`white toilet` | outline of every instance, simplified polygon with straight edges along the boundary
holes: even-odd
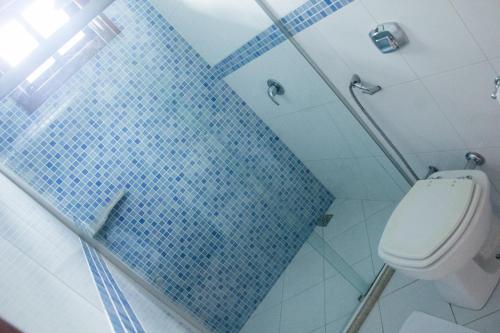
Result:
[[[378,251],[381,258],[389,265],[409,276],[434,282],[442,296],[450,303],[472,309],[480,309],[486,304],[500,277],[500,261],[496,259],[497,248],[500,234],[500,220],[493,214],[490,198],[490,185],[487,175],[479,170],[440,171],[432,175],[430,179],[418,181],[399,204],[388,221],[380,241]]]

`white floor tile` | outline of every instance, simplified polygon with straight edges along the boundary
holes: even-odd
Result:
[[[384,290],[382,294],[382,297],[384,297],[391,293],[408,285],[416,281],[417,279],[409,277],[397,271],[396,271]]]
[[[456,306],[453,306],[453,310],[455,314],[458,324],[465,324],[477,319],[483,317],[499,310],[500,310],[500,288],[498,285],[490,298],[488,302],[481,310],[477,311],[471,310]]]
[[[346,316],[327,325],[326,328],[326,333],[342,333],[350,318],[350,316]]]
[[[254,312],[255,315],[261,312],[266,310],[271,307],[281,303],[281,302],[283,298],[283,289],[284,273],[283,273],[262,301]]]
[[[300,250],[285,271],[284,276],[283,298],[286,299],[303,291],[323,281],[323,258],[315,251],[305,251]]]
[[[379,212],[383,209],[395,204],[391,201],[380,201],[368,200],[364,200],[362,201],[365,218],[366,219]]]
[[[378,303],[372,310],[366,319],[363,325],[359,331],[359,333],[384,333],[379,306]]]
[[[367,233],[365,223],[360,223],[342,233],[333,237],[326,236],[326,241],[345,261],[351,264],[355,263],[369,256],[370,256],[370,245]]]
[[[294,333],[306,333],[324,326],[325,315],[323,310],[325,293],[325,287],[324,282],[312,288],[307,290],[300,294],[285,301],[282,306],[281,327],[281,332]]]
[[[343,200],[342,202],[334,206],[329,212],[333,214],[333,217],[329,224],[325,229],[325,237],[337,235],[349,229],[364,220],[363,206],[361,200]]]
[[[281,304],[278,304],[257,315],[251,317],[242,329],[240,333],[257,333],[255,332],[264,333],[275,333],[279,332],[281,311]]]
[[[380,305],[384,329],[384,333],[398,333],[401,326],[407,317],[415,310],[420,311],[450,321],[454,322],[454,318],[449,304],[442,300],[432,284],[426,281],[418,281],[387,296],[380,301]]]
[[[355,289],[349,282],[339,275],[330,279],[325,282],[325,298],[326,322],[331,323],[351,314],[359,304],[358,297],[360,296],[360,292]]]
[[[492,314],[471,323],[465,326],[482,333],[498,333],[500,330],[500,312],[496,312]]]

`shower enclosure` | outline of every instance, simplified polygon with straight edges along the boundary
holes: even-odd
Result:
[[[377,255],[378,240],[393,207],[409,188],[407,169],[376,130],[348,101],[345,94],[352,72],[332,72],[329,63],[339,61],[334,53],[320,52],[317,47],[328,42],[328,36],[319,31],[326,19],[339,14],[352,1],[282,1],[242,0],[237,2],[221,0],[115,0],[102,12],[119,30],[94,56],[90,57],[34,110],[26,110],[11,90],[0,102],[0,171],[17,183],[84,239],[149,291],[201,331],[224,332],[341,332],[364,299],[383,264]],[[21,70],[13,66],[0,79],[4,88]],[[345,76],[343,86],[333,84]],[[327,226],[316,226],[321,219]]]

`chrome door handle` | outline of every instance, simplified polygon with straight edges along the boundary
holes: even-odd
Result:
[[[276,97],[279,96],[284,95],[285,91],[285,90],[281,84],[277,81],[273,79],[269,79],[267,82],[267,86],[268,86],[267,92],[268,96],[275,105],[279,106],[281,104],[277,101]]]

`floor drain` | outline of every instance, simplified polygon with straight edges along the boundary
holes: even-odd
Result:
[[[322,227],[326,227],[329,223],[331,220],[333,216],[333,214],[326,214],[319,218],[316,224],[317,226]]]

